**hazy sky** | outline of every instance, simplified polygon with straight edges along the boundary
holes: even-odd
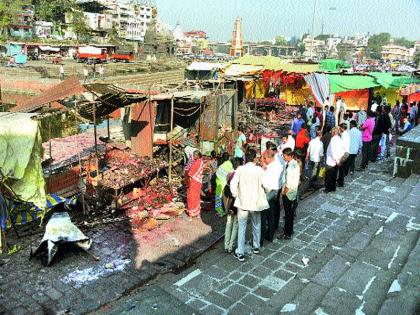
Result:
[[[238,15],[243,18],[244,41],[255,41],[274,38],[278,34],[283,34],[287,36],[300,35],[311,29],[314,0],[151,0],[157,5],[159,19],[173,26],[179,21],[184,31],[195,29],[201,29],[206,31],[211,40],[230,40],[235,19]],[[317,4],[315,27],[316,34],[321,32],[321,24],[324,23],[324,33],[332,33],[340,35],[347,35],[357,33],[369,33],[390,32],[392,36],[420,40],[420,0],[316,0]]]

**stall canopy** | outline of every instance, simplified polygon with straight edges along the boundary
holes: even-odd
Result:
[[[225,64],[221,63],[200,62],[195,62],[197,61],[193,62],[186,68],[186,69],[190,71],[210,71],[220,69],[225,67]]]
[[[40,45],[39,48],[42,51],[46,51],[59,52],[60,50],[60,48],[59,47],[45,46]]]
[[[420,82],[420,79],[416,79],[408,76],[395,76],[391,73],[386,72],[371,72],[367,75],[374,77],[378,84],[379,84],[386,89],[397,89],[404,85],[416,82]]]
[[[381,86],[374,77],[370,76],[356,75],[345,75],[331,74],[327,74],[328,79],[330,84],[330,93],[333,94],[340,92],[344,92],[349,91],[366,89]]]
[[[320,63],[321,70],[328,72],[334,72],[339,71],[342,69],[349,68],[352,66],[351,65],[342,60],[334,59],[323,59],[325,60],[321,60]]]
[[[7,185],[7,190],[16,198],[21,201],[32,203],[39,208],[44,209],[46,204],[45,185],[41,163],[42,145],[38,121],[31,118],[36,114],[4,112],[0,114],[0,160],[1,180],[3,184]]]
[[[199,62],[192,62],[186,69],[186,78],[192,80],[206,80],[217,79],[217,72],[225,67],[225,64],[221,63]]]
[[[260,66],[264,70],[270,70],[287,72],[300,73],[309,73],[314,72],[320,70],[319,65],[317,64],[293,63],[291,63],[280,58],[272,56],[260,56],[246,55],[232,61],[232,65],[245,65]]]

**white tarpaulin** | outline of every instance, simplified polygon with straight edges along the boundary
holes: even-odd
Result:
[[[59,47],[45,46],[39,46],[39,49],[42,51],[48,51],[59,52],[60,50],[60,48]]]
[[[195,61],[191,63],[186,69],[190,71],[211,71],[224,68],[227,65],[225,64],[220,63],[200,62]]]

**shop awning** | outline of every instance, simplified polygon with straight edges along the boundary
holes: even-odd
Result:
[[[227,76],[235,77],[240,76],[251,76],[259,74],[259,73],[265,69],[261,66],[249,65],[235,64],[231,64],[231,65],[227,67],[224,74]]]
[[[371,76],[355,75],[345,75],[327,74],[328,79],[330,84],[330,93],[333,94],[340,92],[355,90],[359,90],[371,88],[381,86],[377,82],[375,78]]]
[[[387,72],[386,73],[380,72],[369,72],[367,75],[374,77],[376,79],[377,83],[387,89],[397,89],[404,85],[412,83],[420,82],[420,79],[416,79],[408,76],[395,76],[391,73]]]

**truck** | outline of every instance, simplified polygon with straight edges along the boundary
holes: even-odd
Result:
[[[111,54],[110,59],[113,62],[130,62],[134,61],[134,53],[131,51],[116,51],[115,53]]]
[[[78,62],[91,63],[104,63],[106,62],[108,58],[106,49],[92,46],[81,46],[83,47],[79,47],[76,56],[75,56]]]

